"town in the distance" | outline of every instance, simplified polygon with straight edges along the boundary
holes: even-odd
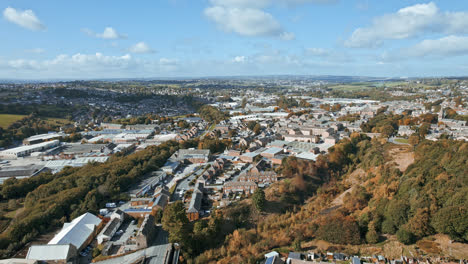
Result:
[[[468,256],[468,78],[374,78],[368,77],[283,75],[276,76],[160,79],[138,79],[34,82],[5,81],[0,84],[0,241],[0,263],[94,263],[98,264],[139,263],[263,263],[267,264],[346,263],[466,263]]]

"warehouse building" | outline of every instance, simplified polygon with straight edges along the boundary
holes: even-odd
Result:
[[[19,157],[22,157],[27,156],[34,152],[40,152],[53,147],[59,146],[60,142],[59,140],[52,140],[54,141],[49,141],[37,144],[31,145],[27,145],[14,148],[1,151],[0,152],[0,157],[2,158],[11,159],[15,159]]]

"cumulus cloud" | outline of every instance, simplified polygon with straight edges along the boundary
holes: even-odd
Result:
[[[251,8],[228,7],[222,6],[213,6],[205,9],[205,15],[219,26],[223,30],[229,32],[234,32],[244,36],[279,36],[284,32],[278,21],[270,14],[259,9]]]
[[[405,48],[394,51],[389,52],[385,52],[382,56],[382,60],[387,61],[399,60],[403,60],[413,58],[431,57],[435,58],[468,55],[468,37],[451,35],[437,39],[427,39],[420,42],[410,47]]]
[[[139,42],[129,48],[129,52],[134,53],[153,53],[155,52],[147,43],[143,42]]]
[[[69,55],[64,54],[48,59],[42,60],[20,59],[16,59],[5,61],[0,61],[0,67],[3,69],[0,72],[0,78],[7,78],[14,73],[15,78],[57,78],[58,75],[62,78],[103,78],[126,77],[157,76],[163,76],[170,75],[179,69],[180,65],[178,59],[162,58],[154,60],[144,60],[136,58],[129,54],[118,56],[107,55],[99,53],[89,54],[78,53]]]
[[[253,37],[262,36],[277,37],[284,40],[292,40],[296,37],[293,33],[285,31],[279,22],[269,13],[262,9],[273,3],[273,0],[258,0],[254,1],[248,0],[210,0],[211,6],[207,7],[204,11],[205,16],[212,21],[222,30],[228,32],[233,32],[243,36]]]
[[[426,4],[417,4],[400,9],[396,13],[388,14],[375,18],[372,24],[368,27],[359,28],[354,31],[349,39],[345,41],[345,45],[349,47],[361,48],[378,47],[382,45],[385,40],[394,39],[403,39],[420,36],[426,33],[463,34],[468,33],[468,12],[441,12],[435,3],[431,2]]]
[[[46,28],[42,23],[36,16],[34,12],[31,10],[21,10],[10,7],[8,7],[4,10],[3,14],[4,18],[8,21],[30,30],[37,31],[45,30]]]
[[[106,27],[103,32],[104,33],[97,33],[87,28],[80,29],[83,30],[81,31],[88,35],[93,37],[105,39],[123,39],[127,38],[127,35],[125,34],[118,33],[114,28],[110,27]]]
[[[258,36],[270,36],[277,37],[283,40],[295,40],[295,34],[285,31],[281,25],[271,14],[264,10],[267,7],[274,4],[281,5],[295,5],[311,3],[318,4],[325,4],[338,2],[338,0],[210,0],[211,6],[207,7],[204,11],[205,16],[217,24],[219,28],[227,32],[233,32],[243,36],[247,36],[251,37]]]
[[[234,57],[232,61],[236,63],[243,63],[247,61],[247,57],[245,56],[238,56]]]

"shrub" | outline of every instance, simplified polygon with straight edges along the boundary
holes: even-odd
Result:
[[[401,228],[400,228],[396,234],[397,234],[397,237],[400,242],[406,245],[412,244],[415,242],[415,238],[413,234],[414,233],[412,233],[408,231],[403,227]]]

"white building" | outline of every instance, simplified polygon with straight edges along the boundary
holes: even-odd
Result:
[[[95,235],[95,231],[102,221],[101,219],[90,213],[86,213],[74,219],[69,223],[65,223],[62,229],[53,239],[49,241],[48,245],[66,245],[71,244],[76,247],[78,251],[81,251],[85,246],[91,242]]]
[[[15,159],[19,157],[22,157],[27,156],[34,152],[38,152],[43,151],[50,148],[58,146],[61,142],[58,140],[52,140],[54,141],[49,141],[37,144],[31,145],[27,145],[0,151],[0,157],[3,158]]]

